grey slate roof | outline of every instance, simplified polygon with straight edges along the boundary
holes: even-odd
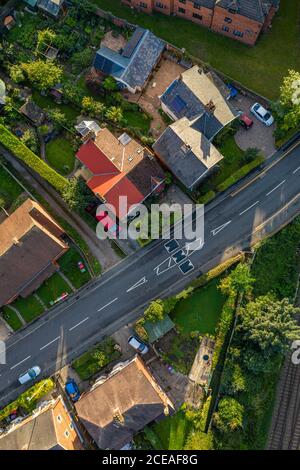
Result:
[[[169,108],[176,117],[178,119],[185,116],[190,119],[192,119],[198,116],[204,112],[204,106],[181,79],[176,79],[167,89],[161,97],[161,101]],[[176,102],[178,95],[185,104],[181,109],[176,106]]]
[[[58,444],[56,434],[55,428],[52,416],[52,409],[50,409],[40,414],[23,425],[18,427],[14,430],[1,437],[0,442],[0,450],[62,450],[62,447]]]
[[[65,0],[39,0],[38,7],[39,8],[53,16],[56,17],[59,15],[61,7],[64,1]]]
[[[256,21],[263,23],[272,5],[273,1],[271,0],[216,0],[216,5],[223,8],[230,9],[228,8],[236,9],[236,12],[244,16]],[[275,0],[275,4],[279,2]]]
[[[141,89],[148,79],[164,48],[165,43],[150,32],[141,28],[137,28],[125,47],[122,53],[117,53],[105,47],[101,47],[98,51],[94,63],[94,67],[102,72],[113,76],[117,79],[119,79],[130,87],[134,89],[139,86]]]

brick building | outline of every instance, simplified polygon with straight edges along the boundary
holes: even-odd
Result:
[[[258,37],[271,26],[272,20],[279,7],[280,0],[158,0],[120,0],[123,4],[133,7],[139,10],[150,14],[154,11],[158,11],[167,15],[172,15],[179,16],[186,19],[209,28],[214,31],[252,46],[256,43]]]

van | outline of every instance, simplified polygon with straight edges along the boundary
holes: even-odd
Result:
[[[132,347],[137,351],[142,354],[147,354],[149,350],[148,346],[142,342],[134,336],[131,336],[128,340],[128,344]]]
[[[21,385],[25,384],[36,379],[36,378],[41,372],[41,368],[38,366],[33,366],[33,367],[23,374],[19,376],[18,380]]]

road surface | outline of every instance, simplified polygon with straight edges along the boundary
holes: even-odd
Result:
[[[33,365],[40,365],[45,377],[67,364],[91,345],[139,316],[148,302],[152,299],[172,294],[180,290],[194,278],[255,243],[284,225],[300,212],[300,142],[283,157],[248,184],[206,207],[205,216],[205,240],[201,250],[186,252],[186,240],[178,241],[178,247],[170,255],[165,246],[166,240],[158,240],[136,254],[124,260],[82,291],[46,314],[23,331],[15,334],[7,342],[7,356],[6,365],[0,365],[0,381],[1,407],[25,389],[17,383],[18,376]],[[184,270],[190,267],[190,271],[184,274]],[[185,249],[183,253],[178,250]]]

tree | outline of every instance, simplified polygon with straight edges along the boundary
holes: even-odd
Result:
[[[25,80],[25,76],[22,67],[18,65],[12,65],[9,69],[9,75],[12,80],[16,83],[19,83],[24,81]]]
[[[48,28],[45,29],[39,31],[38,30],[36,51],[39,51],[41,47],[41,46],[45,45],[46,46],[52,45],[56,38],[56,33],[52,30]]]
[[[231,271],[229,275],[221,281],[220,286],[220,290],[225,294],[229,294],[233,291],[238,292],[246,292],[250,291],[255,280],[251,275],[250,270],[250,266],[245,263],[239,263],[235,269]]]
[[[236,330],[241,334],[242,338],[245,342],[251,342],[256,347],[265,352],[265,357],[275,353],[284,353],[288,348],[290,342],[300,337],[300,329],[294,317],[300,310],[292,305],[287,298],[277,302],[273,297],[267,295],[259,297],[254,301],[248,303],[245,307],[241,309],[239,316],[239,324]]]
[[[164,316],[164,305],[162,300],[161,299],[157,299],[157,300],[151,302],[148,307],[145,311],[144,313],[144,317],[146,321],[154,322],[162,320]]]
[[[73,177],[69,181],[62,193],[63,198],[70,208],[71,210],[75,210],[79,212],[85,208],[89,204],[93,198],[93,195],[89,189],[86,185],[84,180],[82,178],[78,178]]]
[[[104,104],[100,102],[95,100],[91,97],[90,97],[85,96],[82,100],[82,111],[86,113],[93,117],[97,117],[101,118],[104,114],[106,109]]]
[[[105,115],[107,119],[111,121],[116,123],[120,123],[122,121],[123,117],[122,109],[120,107],[112,106],[106,111]]]
[[[184,450],[213,450],[213,436],[211,432],[206,433],[199,431],[194,431],[190,432],[187,438],[184,448]]]
[[[59,108],[55,108],[51,109],[51,108],[47,110],[47,113],[50,119],[53,123],[55,128],[58,129],[60,129],[64,127],[67,127],[68,123],[66,116],[63,112],[61,112]]]
[[[293,70],[289,70],[287,76],[283,79],[283,83],[280,89],[280,96],[279,101],[274,105],[273,109],[279,121],[280,127],[286,131],[292,128],[297,127],[300,123],[300,73]]]
[[[214,425],[220,432],[225,433],[232,432],[243,427],[243,423],[244,407],[236,399],[229,397],[223,397],[219,402],[218,407],[218,411],[214,413],[213,417],[213,421]]]
[[[77,74],[83,71],[82,70],[87,68],[91,63],[93,53],[91,49],[90,48],[86,48],[81,51],[77,52],[76,52],[71,56],[70,62],[72,66],[72,72],[76,74]]]
[[[106,78],[105,79],[102,85],[105,90],[110,91],[116,91],[118,88],[116,80],[112,77],[110,76]]]
[[[37,137],[34,131],[30,129],[27,129],[22,136],[20,140],[22,141],[22,143],[26,145],[32,152],[37,153],[38,151],[38,142]]]
[[[244,373],[239,363],[234,362],[231,358],[226,361],[222,379],[222,392],[229,395],[234,395],[240,392],[245,391],[246,387],[246,382]]]
[[[25,72],[29,81],[40,90],[46,91],[56,85],[61,79],[63,74],[63,70],[61,66],[57,65],[53,62],[47,61],[47,62],[39,59],[28,63],[21,63],[22,68]]]
[[[84,95],[83,94],[82,89],[78,86],[69,81],[66,81],[63,86],[64,100],[66,100],[69,102],[74,103],[79,106],[81,106],[82,100]]]

